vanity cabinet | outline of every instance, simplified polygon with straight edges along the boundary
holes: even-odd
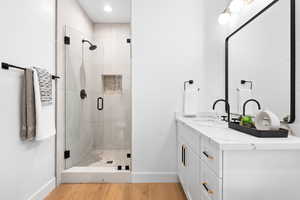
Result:
[[[263,139],[245,135],[229,129],[201,127],[183,120],[177,120],[178,176],[188,200],[281,200],[285,199],[290,200],[300,200],[300,139],[292,136],[288,139]]]

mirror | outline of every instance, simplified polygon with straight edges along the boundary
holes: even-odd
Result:
[[[243,103],[249,99],[253,98],[259,101],[263,109],[268,109],[274,113],[283,121],[291,123],[295,121],[295,0],[275,0],[240,27],[226,38],[226,97],[231,107],[231,113],[236,114],[243,114]],[[257,112],[257,106],[253,103],[249,103],[246,110],[246,114],[254,116]]]

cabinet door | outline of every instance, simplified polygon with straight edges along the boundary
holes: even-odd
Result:
[[[200,159],[195,153],[191,151],[186,151],[188,152],[187,161],[187,168],[189,189],[191,200],[199,200],[201,199],[200,174]]]
[[[191,178],[192,173],[191,170],[193,163],[192,151],[191,151],[190,147],[184,144],[183,147],[183,177],[185,184],[186,191],[185,192],[188,199],[189,200],[195,200],[192,197],[191,191],[191,187],[192,183]]]
[[[203,193],[207,193],[205,194],[210,197],[211,200],[222,200],[222,179],[221,179],[215,175],[214,171],[209,168],[206,164],[205,162],[201,161],[201,172],[200,170],[201,178],[201,189]],[[238,184],[242,184],[241,182]],[[258,200],[263,200],[261,199],[260,199]]]
[[[180,140],[179,142],[178,140],[177,151],[177,157],[178,163],[177,161],[178,170],[178,174],[181,184],[183,181],[183,167],[184,169],[183,160],[184,153],[183,149],[183,145]]]
[[[178,174],[180,181],[181,184],[184,190],[186,195],[189,196],[188,178],[187,175],[187,155],[186,157],[187,152],[187,148],[185,144],[181,141],[179,139],[178,144]]]

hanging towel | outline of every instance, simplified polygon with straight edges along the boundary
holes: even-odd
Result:
[[[184,92],[184,100],[183,115],[186,117],[195,117],[197,115],[198,107],[198,89],[194,88],[187,88]]]
[[[47,70],[35,67],[35,71],[37,72],[39,85],[40,89],[40,96],[42,104],[43,105],[48,105],[52,104],[52,77],[50,73]]]
[[[38,140],[42,140],[47,139],[56,134],[55,125],[55,114],[52,106],[48,104],[44,105],[42,104],[41,95],[40,83],[38,75],[38,71],[34,68],[34,77],[33,75],[34,83],[35,98],[36,104],[35,102],[36,114],[36,135],[35,139]],[[52,93],[52,88],[51,91]]]
[[[25,69],[24,80],[24,85],[22,101],[22,120],[21,135],[20,135],[22,140],[33,140],[36,135],[36,117],[35,98],[33,78],[33,70],[29,69]]]
[[[243,106],[246,101],[250,99],[253,99],[253,94],[251,89],[247,88],[238,88],[237,91],[237,99],[238,113],[241,114],[243,113]],[[252,104],[250,103],[249,103],[246,108],[246,115],[249,115],[254,116],[254,109]]]

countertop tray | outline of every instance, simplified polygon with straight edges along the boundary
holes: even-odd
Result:
[[[229,128],[245,133],[256,137],[265,138],[284,138],[288,137],[288,130],[284,129],[281,129],[277,131],[272,130],[270,131],[264,131],[258,130],[254,128],[250,128],[242,126],[239,123],[229,122]]]

